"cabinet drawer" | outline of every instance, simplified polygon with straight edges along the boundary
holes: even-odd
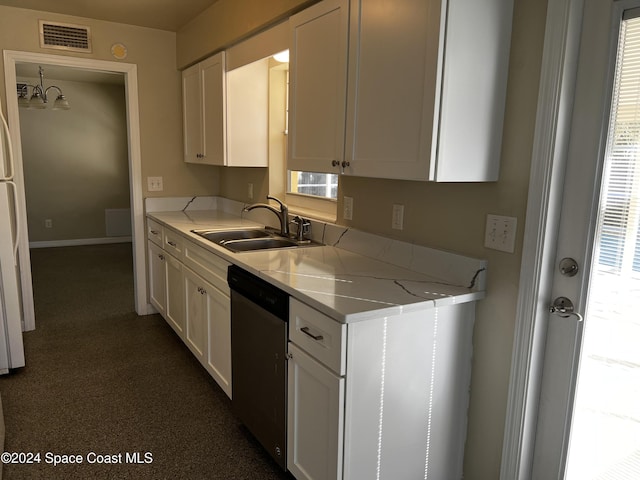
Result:
[[[163,229],[163,249],[174,256],[179,260],[182,260],[183,256],[183,245],[185,241],[183,237],[179,234],[171,230],[167,229]]]
[[[147,217],[147,238],[157,245],[162,247],[163,243],[162,239],[163,229],[161,224]]]
[[[184,255],[183,260],[184,264],[197,273],[224,293],[229,296],[229,289],[227,279],[227,271],[230,263],[224,260],[213,253],[189,241],[184,240]]]
[[[340,323],[291,297],[290,302],[289,327],[289,339],[319,361],[340,375],[344,375],[346,366],[346,325]]]

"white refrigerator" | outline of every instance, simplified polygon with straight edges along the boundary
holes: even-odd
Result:
[[[13,180],[14,166],[9,128],[0,108],[0,119],[2,124],[0,128],[0,374],[8,373],[10,369],[21,367],[25,365],[25,361],[22,332],[22,308],[18,260],[18,234],[19,230],[17,222],[17,188]]]

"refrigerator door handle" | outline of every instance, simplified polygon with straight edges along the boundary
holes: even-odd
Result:
[[[0,117],[2,124],[6,137],[7,148],[8,156],[8,170],[2,180],[10,181],[13,180],[14,176],[13,150],[12,149],[11,137],[8,125],[6,120],[0,111]]]
[[[13,248],[14,254],[14,260],[16,267],[18,264],[18,251],[20,236],[20,224],[18,220],[17,208],[18,204],[18,189],[16,183],[12,181],[6,181],[2,183],[4,183],[8,186],[10,186],[13,193],[14,208],[15,230],[15,236]]]

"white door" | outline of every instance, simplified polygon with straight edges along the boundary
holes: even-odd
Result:
[[[600,480],[640,479],[640,232],[638,218],[640,211],[640,12],[631,7],[640,7],[640,1],[586,0],[565,180],[557,249],[557,266],[553,280],[551,300],[559,298],[557,311],[549,317],[532,472],[533,479]],[[575,311],[566,308],[569,300],[574,304]],[[576,260],[577,271],[571,264],[568,258]]]

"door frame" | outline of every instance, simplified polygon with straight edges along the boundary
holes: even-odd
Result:
[[[504,480],[527,480],[531,478],[545,350],[553,276],[555,270],[557,242],[574,97],[585,0],[549,0],[548,5],[532,157],[519,290],[505,425],[500,478]],[[624,9],[635,0],[612,0],[617,11]]]
[[[23,298],[23,331],[35,330],[35,315],[33,303],[33,294],[26,213],[26,205],[21,137],[17,96],[15,92],[16,78],[16,63],[37,63],[88,70],[120,73],[124,74],[127,120],[129,176],[133,249],[134,287],[134,297],[136,314],[144,315],[154,312],[147,300],[146,255],[145,249],[144,212],[142,193],[142,183],[137,68],[136,64],[28,52],[4,50],[4,67],[7,113],[14,148],[15,180],[18,187],[18,201],[19,255],[20,278]]]
[[[583,5],[584,0],[548,0],[547,13],[532,155],[519,289],[504,435],[500,479],[523,480],[530,478],[535,440],[537,415],[548,320],[548,302],[550,298],[563,187],[576,73]]]

